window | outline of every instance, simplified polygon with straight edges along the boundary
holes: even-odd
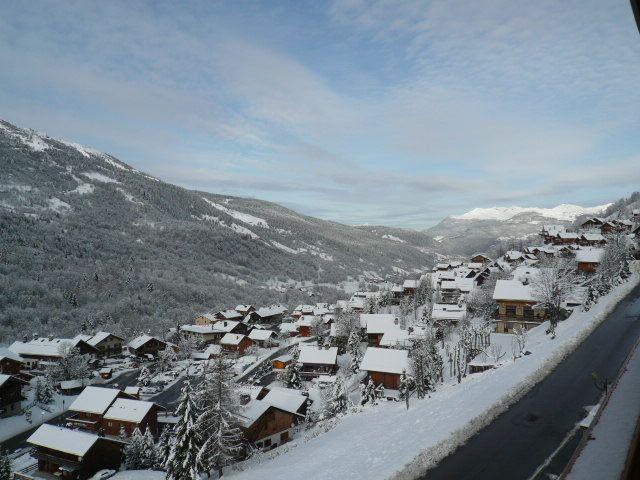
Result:
[[[271,443],[271,439],[266,439],[264,442],[264,446],[267,447],[269,447],[270,446],[272,442]]]
[[[113,426],[113,422],[111,421],[109,421],[108,424],[109,427],[112,427]]]
[[[506,315],[509,316],[515,316],[516,314],[516,306],[512,305],[507,305],[506,308]]]

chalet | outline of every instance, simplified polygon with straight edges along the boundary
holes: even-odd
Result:
[[[21,414],[22,410],[21,403],[23,399],[22,392],[23,387],[29,384],[28,382],[14,375],[10,375],[2,373],[0,375],[0,418]]]
[[[128,386],[124,388],[124,393],[134,399],[139,399],[140,397],[141,391],[141,387],[137,386]]]
[[[248,337],[246,335],[233,333],[226,333],[221,339],[219,343],[223,350],[225,351],[238,353],[240,355],[244,355],[245,351],[253,345],[253,341]]]
[[[385,348],[398,348],[409,347],[412,339],[411,333],[407,330],[403,329],[393,329],[385,332],[382,336],[379,342],[379,346]]]
[[[543,225],[541,232],[541,236],[543,237],[544,243],[555,243],[555,239],[559,233],[567,231],[566,230],[564,225]]]
[[[278,357],[272,360],[272,364],[273,368],[279,370],[283,370],[289,365],[293,362],[293,356],[291,355],[286,354]]]
[[[595,273],[600,263],[604,250],[600,248],[587,248],[576,251],[576,260],[578,267],[577,267],[580,272],[590,274]]]
[[[100,331],[91,337],[87,342],[90,345],[98,349],[99,353],[99,356],[104,356],[108,357],[121,354],[124,344],[124,338],[108,332]]]
[[[240,313],[243,317],[245,317],[252,312],[256,310],[254,305],[244,305],[240,304],[235,307],[235,310]]]
[[[288,309],[283,306],[275,306],[267,307],[262,307],[254,311],[252,311],[245,316],[244,321],[248,323],[257,323],[272,324],[281,322]]]
[[[40,362],[56,362],[63,358],[69,353],[71,349],[77,349],[83,355],[97,356],[99,352],[97,348],[90,345],[84,340],[80,338],[70,339],[56,338],[51,337],[47,338],[36,338],[27,342],[21,342],[17,341],[9,346],[9,350],[18,355],[22,358],[27,368],[36,368]]]
[[[82,378],[80,379],[76,379],[61,381],[59,382],[58,387],[60,391],[63,395],[76,395],[81,393],[86,386],[90,384],[91,379],[87,378]]]
[[[219,320],[235,320],[239,321],[243,319],[243,314],[235,310],[231,309],[223,311],[220,311],[215,314],[215,318]]]
[[[614,223],[609,221],[603,223],[600,227],[600,231],[602,235],[608,235],[613,233],[619,231],[619,230],[618,226]]]
[[[33,446],[31,454],[38,462],[38,477],[51,478],[60,478],[64,480],[84,480],[91,477],[100,470],[107,469],[117,470],[121,465],[123,443],[93,434],[77,430],[73,430],[43,423],[26,441]]]
[[[640,223],[640,209],[633,209],[632,212],[631,221],[636,223]]]
[[[603,219],[595,217],[592,217],[583,222],[580,226],[580,229],[589,231],[592,230],[599,230],[605,221]]]
[[[358,297],[353,297],[348,303],[348,309],[355,312],[361,312],[365,310],[366,304],[366,300],[362,298]]]
[[[419,280],[408,279],[406,280],[405,280],[402,287],[403,289],[403,295],[406,296],[413,296],[419,286]]]
[[[117,398],[105,413],[102,422],[102,429],[106,435],[114,436],[118,436],[123,433],[129,438],[137,427],[143,434],[148,427],[154,437],[158,436],[158,411],[164,408],[152,402],[131,399]]]
[[[73,414],[66,419],[67,423],[73,427],[93,431],[99,431],[102,425],[102,420],[105,413],[112,404],[119,398],[130,398],[126,393],[116,389],[107,388],[92,386],[86,386],[70,406],[69,410]]]
[[[193,352],[191,357],[195,360],[211,360],[218,357],[222,354],[222,347],[217,344],[209,344],[204,351],[198,352]]]
[[[381,385],[387,389],[397,390],[400,386],[401,375],[408,370],[408,350],[402,350],[368,347],[360,366],[360,370],[367,372],[368,376],[375,385]]]
[[[555,244],[565,245],[569,244],[573,244],[578,242],[579,236],[576,232],[560,232],[554,237],[553,242]]]
[[[112,378],[113,373],[113,369],[109,367],[104,367],[99,370],[99,374],[102,379],[108,379]]]
[[[588,246],[605,245],[606,241],[605,237],[600,233],[583,233],[578,240],[579,245]]]
[[[180,328],[181,333],[187,338],[201,344],[209,344],[217,342],[224,334],[217,328],[217,324],[210,324],[208,325],[182,325]]]
[[[199,315],[195,320],[195,324],[198,325],[211,325],[217,322],[218,320],[215,315],[216,314],[210,313],[208,313],[210,312]]]
[[[286,337],[286,336],[293,337],[298,336],[299,332],[297,323],[285,322],[286,323],[282,323],[279,325],[280,335]]]
[[[306,345],[300,347],[300,353],[298,358],[298,362],[301,366],[300,372],[302,376],[309,378],[324,375],[334,375],[337,369],[337,347],[319,347],[311,345]]]
[[[312,328],[319,323],[319,319],[313,315],[303,315],[298,319],[296,323],[298,328],[299,336],[304,337],[308,337],[312,335]]]
[[[148,355],[157,356],[159,352],[167,348],[168,344],[162,340],[147,334],[143,334],[133,339],[128,345],[128,349],[131,354],[140,357]]]
[[[251,443],[261,450],[270,450],[291,440],[293,428],[296,422],[296,414],[289,412],[283,410],[263,401],[255,400],[249,404],[249,408],[241,414],[241,422],[244,436],[247,442]]]
[[[271,330],[259,329],[253,329],[249,334],[249,339],[253,341],[257,345],[261,347],[265,348],[277,345],[277,341],[276,340],[277,336],[275,332]]]
[[[21,357],[12,351],[6,348],[0,348],[0,373],[8,375],[19,375],[21,371],[24,366],[24,363]]]
[[[470,258],[470,262],[475,263],[477,263],[483,265],[487,264],[491,262],[491,260],[488,256],[483,253],[476,253]]]
[[[291,315],[292,318],[297,319],[298,319],[304,315],[312,315],[315,307],[312,305],[298,305],[294,310]]]
[[[435,323],[439,325],[444,325],[449,324],[456,325],[465,318],[467,312],[465,305],[451,304],[434,303],[432,309],[432,318]]]
[[[441,303],[449,303],[451,304],[459,302],[462,295],[467,295],[474,289],[474,281],[471,279],[457,277],[453,280],[442,281],[440,287]]]
[[[498,304],[498,317],[496,320],[496,331],[500,333],[510,333],[516,325],[520,325],[527,329],[534,327],[544,321],[545,316],[545,312],[539,309],[534,308],[537,302],[533,294],[532,289],[530,284],[524,284],[517,280],[497,280],[495,288],[493,298]]]
[[[396,305],[400,303],[401,299],[403,298],[404,292],[403,286],[399,285],[393,285],[390,290],[391,294],[391,303]]]
[[[468,363],[468,370],[470,374],[480,373],[491,369],[495,367],[496,363],[494,359],[490,358],[485,352],[481,352],[474,358]]]
[[[382,337],[386,332],[400,329],[400,323],[398,318],[392,314],[371,314],[366,317],[366,330],[369,346],[378,346]],[[362,322],[362,315],[361,320]]]
[[[312,403],[307,394],[299,390],[280,387],[269,386],[260,390],[256,397],[257,400],[261,400],[279,409],[292,413],[297,416],[296,421],[303,418],[306,414],[308,406]]]

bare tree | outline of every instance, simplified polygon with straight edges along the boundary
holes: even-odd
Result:
[[[492,344],[485,353],[486,355],[494,361],[494,364],[498,364],[501,359],[506,355],[506,353],[503,346],[499,344]]]
[[[516,350],[515,351],[518,357],[523,355],[525,351],[526,344],[527,338],[527,330],[521,325],[517,325],[514,327],[513,336],[514,334],[513,342],[515,345]],[[514,359],[517,358],[514,354]]]

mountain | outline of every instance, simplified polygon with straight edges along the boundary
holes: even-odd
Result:
[[[365,276],[403,274],[432,266],[438,244],[425,234],[394,229],[391,233],[349,226],[302,215],[274,203],[189,190],[163,182],[126,164],[113,156],[0,121],[0,291],[0,344],[17,332],[62,335],[74,333],[84,323],[124,333],[149,329],[159,331],[180,322],[189,322],[198,311],[226,308],[241,303],[298,303],[310,294],[297,288],[307,283],[326,302],[345,295],[336,287],[340,282]]]
[[[515,206],[510,207],[477,208],[461,215],[448,217],[435,226],[423,231],[437,241],[448,246],[450,253],[468,255],[478,252],[490,252],[504,242],[516,245],[521,242],[534,237],[538,234],[542,225],[550,223],[568,225],[585,215],[609,214],[614,204],[609,204],[593,207],[585,207],[563,204],[552,208],[520,207]]]

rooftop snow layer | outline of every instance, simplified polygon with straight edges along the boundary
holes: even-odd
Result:
[[[387,373],[400,374],[408,369],[408,354],[407,350],[399,350],[386,348],[368,347],[366,351],[360,367],[361,370]]]

